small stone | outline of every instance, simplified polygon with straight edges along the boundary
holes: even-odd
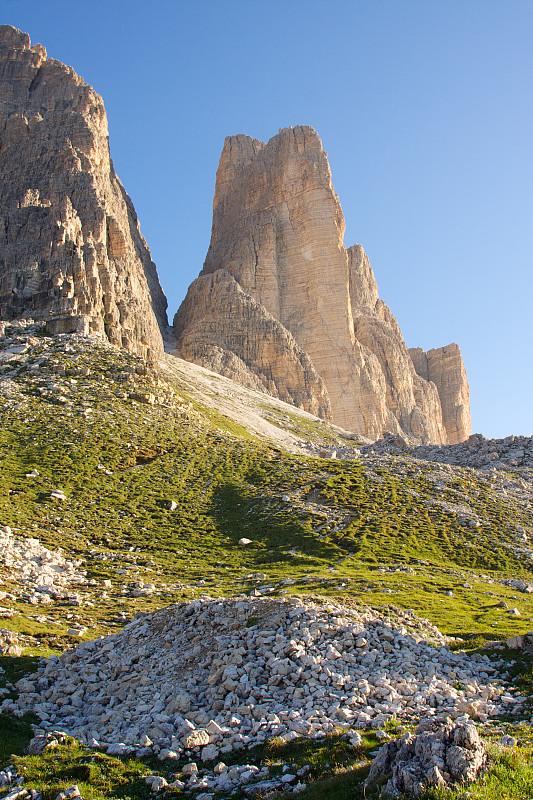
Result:
[[[516,746],[517,744],[517,739],[509,735],[503,735],[499,741],[499,744],[502,746],[512,748]]]
[[[160,776],[150,775],[145,778],[145,782],[148,787],[153,791],[159,791],[164,788],[168,786],[166,779]]]
[[[135,748],[124,743],[112,743],[107,747],[106,751],[108,755],[119,756],[126,756],[131,754],[134,752]]]
[[[165,748],[159,752],[157,757],[159,761],[168,760],[175,760],[179,759],[179,753],[169,748]]]
[[[57,744],[56,740],[50,740],[45,736],[37,736],[32,738],[28,745],[24,751],[28,755],[40,755],[46,749],[51,746],[51,741]]]
[[[200,729],[196,729],[191,732],[184,737],[182,741],[185,748],[189,749],[192,748],[208,745],[210,739],[209,735],[206,730]]]
[[[78,798],[82,796],[77,785],[72,785],[58,794],[54,800],[72,800],[72,798]]]
[[[246,546],[253,543],[250,539],[244,537],[240,539],[238,543],[241,546]]]
[[[207,761],[214,760],[218,756],[219,752],[218,748],[214,744],[210,744],[202,749],[201,753],[201,757],[203,761]]]

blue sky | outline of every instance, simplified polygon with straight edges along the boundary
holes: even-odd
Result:
[[[531,0],[360,0],[323,3],[312,0],[201,0],[195,3],[178,0],[73,0],[0,0],[0,22],[21,28],[47,47],[48,55],[71,65],[103,96],[109,120],[111,153],[117,172],[133,200],[169,302],[170,319],[201,268],[209,242],[215,174],[225,135],[243,132],[265,141],[286,125],[310,124],[319,132],[329,156],[333,179],[346,219],[346,244],[363,243],[374,269],[381,295],[398,319],[408,346],[437,347],[456,340],[462,350],[470,382],[473,430],[492,437],[533,433],[533,7]]]

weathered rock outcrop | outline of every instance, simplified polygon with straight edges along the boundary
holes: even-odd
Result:
[[[246,296],[264,308],[266,313],[286,329],[309,359],[303,374],[308,375],[311,367],[324,383],[330,400],[333,422],[376,439],[386,432],[405,435],[418,442],[448,442],[437,385],[417,373],[394,316],[378,296],[377,285],[367,257],[360,245],[346,249],[343,243],[345,226],[341,207],[332,186],[328,162],[319,137],[311,127],[298,127],[282,130],[266,144],[243,135],[227,137],[217,173],[211,242],[202,273],[175,317],[178,354],[216,370],[221,359],[213,346],[206,348],[204,331],[207,322],[209,341],[215,345],[218,336],[225,352],[225,374],[241,381],[242,363],[259,379],[265,391],[275,394],[276,374],[264,374],[261,349],[246,343],[261,334],[240,315],[237,321],[232,298],[212,295],[212,283],[207,284],[204,277],[230,273]],[[291,387],[290,396],[297,397],[300,379],[289,362],[278,361],[276,370]],[[230,350],[239,358],[238,371],[232,372]],[[211,298],[199,299],[208,286]],[[228,339],[228,320],[232,319],[232,333]],[[450,409],[455,401],[447,388]]]
[[[162,351],[161,327],[166,325],[166,303],[147,244],[141,235],[134,207],[114,171],[109,152],[107,119],[101,97],[70,68],[46,56],[46,50],[39,44],[31,46],[29,36],[10,26],[0,26],[0,318],[30,317],[47,320],[51,331],[75,330],[104,333],[114,343],[147,356]]]
[[[420,348],[412,348],[409,352],[417,373],[426,381],[431,381],[436,385],[440,400],[444,425],[446,429],[448,444],[456,444],[468,438],[471,432],[471,424],[469,400],[469,389],[466,372],[458,344],[453,343],[443,347],[430,350],[427,353]]]
[[[473,722],[454,724],[451,719],[426,718],[421,721],[414,735],[408,733],[382,747],[372,764],[369,774],[365,782],[365,787],[372,786],[385,777],[389,778],[384,788],[384,794],[390,798],[411,797],[420,797],[431,787],[444,787],[451,788],[473,783],[481,773],[487,761],[487,755],[484,743],[480,738]]]
[[[180,354],[185,359],[204,366],[254,389],[268,393],[323,418],[330,418],[329,398],[323,382],[316,372],[307,354],[299,347],[291,333],[285,328],[259,303],[243,290],[234,278],[226,270],[218,270],[213,274],[200,277],[192,285],[183,304],[175,330],[180,342]]]

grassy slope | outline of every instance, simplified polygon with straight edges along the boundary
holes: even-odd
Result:
[[[69,558],[82,558],[95,586],[83,589],[84,605],[71,609],[60,605],[37,607],[22,602],[1,601],[18,612],[1,624],[34,639],[34,653],[65,649],[73,642],[66,633],[73,620],[88,627],[85,639],[106,633],[122,624],[117,611],[127,615],[193,596],[229,594],[263,586],[282,591],[329,594],[371,605],[410,607],[451,635],[493,638],[530,630],[533,600],[497,582],[503,577],[530,576],[529,561],[515,554],[516,525],[529,526],[525,509],[509,495],[504,501],[473,471],[454,468],[442,475],[441,467],[398,459],[343,462],[293,456],[260,442],[215,412],[193,407],[174,385],[174,392],[146,376],[127,374],[140,363],[133,357],[107,349],[57,346],[55,352],[46,344],[39,376],[22,368],[14,378],[22,392],[3,403],[0,433],[0,524],[10,525],[19,536],[34,536],[50,547],[61,546]],[[123,587],[138,579],[156,583],[156,593],[148,598],[130,597]],[[116,774],[110,796],[143,796],[132,789],[133,774],[126,780]],[[343,782],[358,782],[351,777],[329,777],[333,784],[322,797],[345,797]],[[133,392],[153,393],[163,405],[150,405],[127,398]],[[466,507],[483,525],[475,530],[464,526],[459,509]],[[501,600],[520,609],[522,617],[513,619],[498,605]],[[58,487],[66,493],[66,502],[50,500],[50,492]],[[90,371],[73,379],[60,374],[64,368]],[[101,580],[112,580],[108,598],[102,598]],[[254,541],[245,548],[237,544],[243,535]],[[33,480],[24,476],[35,467],[41,475]],[[5,591],[14,588],[7,575],[3,575]],[[169,499],[178,503],[175,511],[167,509]],[[11,670],[17,659],[3,659]],[[13,742],[12,751],[20,751],[20,742]]]

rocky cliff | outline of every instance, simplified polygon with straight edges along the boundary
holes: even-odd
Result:
[[[250,388],[268,393],[323,418],[329,418],[331,413],[329,399],[324,383],[314,368],[308,355],[299,347],[291,333],[282,325],[258,302],[243,290],[234,278],[226,270],[218,270],[214,273],[199,277],[190,287],[175,329],[180,342],[180,354],[185,359],[207,367]]]
[[[0,320],[26,316],[47,321],[50,331],[79,331],[104,333],[111,342],[149,357],[163,350],[160,328],[166,324],[166,303],[148,247],[140,231],[134,208],[115,172],[109,154],[107,119],[101,97],[70,68],[47,56],[41,44],[31,45],[29,36],[9,26],[0,26]]]
[[[281,397],[277,375],[281,374],[283,399],[290,395],[295,403],[309,407],[308,392],[315,394],[318,375],[326,388],[331,406],[331,419],[339,425],[376,439],[387,432],[406,435],[417,442],[446,443],[451,435],[467,438],[465,416],[456,405],[467,406],[468,392],[464,370],[457,370],[457,360],[441,359],[439,380],[428,379],[416,369],[393,314],[379,297],[375,277],[361,245],[346,249],[343,242],[345,224],[339,201],[333,189],[327,157],[316,131],[306,126],[280,130],[267,144],[243,135],[227,137],[219,164],[214,200],[212,238],[203,269],[176,316],[177,353],[214,369],[220,369],[220,341],[224,350],[224,374],[241,381],[244,371],[252,373],[266,391]],[[266,374],[262,366],[264,351],[256,343],[272,334],[272,320],[279,322],[275,338],[285,346],[277,348],[276,371]],[[240,291],[239,303],[255,308],[253,323],[234,313],[235,291],[213,294],[213,287],[228,281],[231,275]],[[317,397],[315,404],[325,413],[326,405]],[[300,349],[296,361],[293,340]],[[447,399],[442,402],[439,386]],[[290,351],[293,362],[284,357]]]
[[[448,444],[457,444],[467,439],[471,432],[471,424],[469,400],[469,388],[465,369],[460,350],[457,344],[453,343],[444,347],[430,350],[427,353],[420,348],[414,348],[409,350],[416,372],[426,381],[431,381],[436,385],[441,404],[443,419],[446,430]]]

